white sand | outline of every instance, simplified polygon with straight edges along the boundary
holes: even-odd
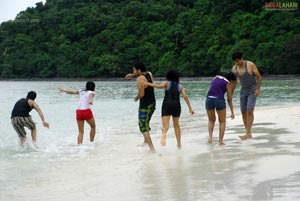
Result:
[[[224,162],[225,155],[230,164],[229,172],[233,170],[230,175],[232,184],[232,189],[235,189],[237,194],[240,194],[239,199],[243,198],[247,200],[299,200],[300,196],[299,188],[300,186],[300,132],[300,105],[281,108],[259,108],[254,112],[255,118],[253,128],[253,139],[244,141],[240,141],[238,135],[244,135],[244,130],[241,115],[236,116],[235,121],[228,120],[226,133],[224,142],[226,143],[220,159]],[[233,195],[229,195],[230,200],[235,200]],[[214,152],[218,149],[214,148]],[[217,142],[216,136],[215,142]]]

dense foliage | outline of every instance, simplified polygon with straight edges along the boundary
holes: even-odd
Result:
[[[35,8],[30,8],[18,14],[15,20],[2,23],[0,29],[0,76],[4,78],[22,78],[39,77],[43,78],[62,77],[118,77],[132,71],[132,63],[136,60],[142,60],[156,76],[164,75],[167,69],[176,69],[186,76],[194,76],[211,75],[231,68],[233,64],[231,57],[232,52],[238,50],[244,52],[244,58],[253,61],[262,72],[272,74],[300,74],[300,11],[264,10],[264,1],[256,0],[245,1],[241,0],[234,1],[228,0],[141,0],[137,1],[105,0],[47,0],[45,4],[37,3]]]

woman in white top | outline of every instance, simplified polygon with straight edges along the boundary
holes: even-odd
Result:
[[[94,118],[93,114],[91,110],[91,106],[93,103],[94,94],[95,88],[95,83],[89,80],[86,84],[86,88],[85,90],[75,91],[71,90],[59,89],[62,93],[63,92],[70,94],[76,94],[80,95],[80,99],[76,112],[76,118],[78,126],[79,131],[78,138],[78,144],[82,144],[83,140],[84,130],[84,121],[87,121],[91,128],[90,133],[90,141],[93,142],[95,137],[96,127]]]

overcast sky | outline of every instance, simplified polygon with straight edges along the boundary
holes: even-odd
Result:
[[[0,23],[4,21],[13,20],[16,16],[16,15],[22,11],[26,10],[27,7],[35,7],[35,4],[38,2],[44,2],[44,4],[46,0],[0,0]]]

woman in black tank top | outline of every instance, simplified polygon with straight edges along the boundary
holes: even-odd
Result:
[[[162,133],[161,144],[162,146],[166,146],[166,138],[167,132],[169,128],[169,124],[171,116],[172,116],[175,133],[177,141],[177,146],[180,150],[181,146],[181,130],[179,124],[179,120],[181,111],[180,98],[180,94],[182,94],[187,105],[189,109],[190,114],[194,114],[194,113],[187,95],[186,95],[184,87],[179,83],[179,77],[177,72],[173,70],[167,72],[167,77],[166,75],[167,80],[161,84],[146,83],[148,84],[146,85],[156,88],[165,89],[165,94],[162,107],[162,122],[163,126]]]

